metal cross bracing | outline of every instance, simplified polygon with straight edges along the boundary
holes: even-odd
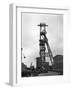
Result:
[[[53,64],[53,56],[49,45],[48,40],[46,36],[47,32],[46,31],[46,27],[47,27],[49,26],[44,23],[40,23],[38,26],[40,27],[40,38],[39,42],[40,48],[40,58],[42,62],[45,62],[45,58],[48,57],[50,58],[51,64],[52,66]],[[46,50],[46,46],[47,48],[47,53]]]

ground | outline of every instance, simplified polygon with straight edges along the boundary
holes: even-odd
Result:
[[[47,73],[42,73],[38,75],[41,76],[53,76],[51,75],[55,76],[53,75],[59,75],[59,73],[50,71]]]

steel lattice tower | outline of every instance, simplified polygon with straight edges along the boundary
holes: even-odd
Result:
[[[40,50],[40,58],[43,64],[45,61],[45,57],[50,57],[51,64],[53,64],[53,56],[49,45],[48,40],[46,36],[47,32],[46,31],[46,27],[47,27],[49,26],[44,23],[40,23],[38,26],[40,27],[40,38],[39,42]],[[46,45],[47,47],[48,52],[44,52],[46,51]]]

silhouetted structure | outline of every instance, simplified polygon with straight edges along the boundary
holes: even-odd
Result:
[[[61,55],[56,55],[54,58],[54,60],[53,71],[59,72],[62,76],[63,72],[63,56]]]
[[[47,62],[46,61],[46,57],[49,57],[51,62],[51,67],[53,64],[53,56],[49,45],[48,40],[46,36],[46,32],[47,34],[46,29],[47,26],[49,26],[44,23],[40,23],[38,26],[40,27],[40,38],[39,42],[40,50],[40,57],[35,58],[37,59],[37,68],[43,70],[44,71],[49,67],[49,63]],[[46,50],[46,46],[47,48],[47,53]]]

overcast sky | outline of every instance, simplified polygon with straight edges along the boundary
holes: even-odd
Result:
[[[51,14],[53,15],[49,14],[44,14],[28,13],[22,13],[22,41],[23,55],[27,56],[26,57],[25,59],[23,58],[22,57],[22,62],[23,62],[28,66],[30,66],[31,62],[32,62],[35,67],[36,63],[36,57],[40,56],[39,55],[39,34],[40,32],[39,33],[40,30],[38,26],[37,25],[41,23],[39,22],[44,22],[48,25],[47,30],[47,36],[48,40],[53,56],[58,55],[62,55],[63,53],[63,16],[61,15]]]

